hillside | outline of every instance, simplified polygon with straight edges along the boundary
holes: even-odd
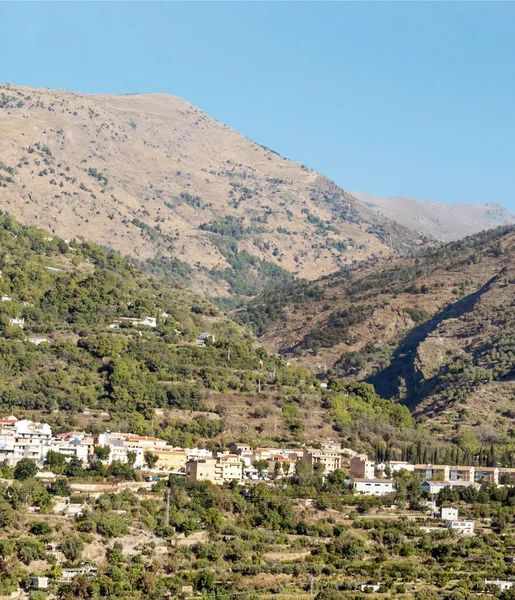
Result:
[[[396,444],[390,446],[400,452],[419,437],[408,411],[376,396],[368,388],[352,387],[346,392],[356,399],[345,409],[339,404],[342,393],[325,392],[309,371],[295,366],[257,346],[253,337],[218,310],[211,302],[189,290],[150,278],[127,260],[92,244],[67,242],[35,227],[24,227],[5,214],[0,221],[0,415],[12,413],[51,424],[57,432],[80,428],[96,431],[131,431],[140,435],[157,434],[173,445],[191,447],[200,442],[223,447],[235,440],[249,443],[298,444],[310,440],[347,439],[358,449],[373,451],[395,430]],[[424,432],[420,432],[425,444],[432,446],[436,443]]]
[[[514,413],[515,336],[513,332],[515,293],[515,228],[504,227],[424,252],[416,257],[373,262],[365,269],[351,269],[309,285],[297,285],[256,300],[239,318],[250,323],[263,334],[261,339],[269,348],[279,351],[290,360],[307,365],[322,373],[328,370],[339,375],[373,383],[381,396],[398,399],[411,408],[415,417],[445,435],[455,436],[469,427],[484,442],[513,433],[511,420]]]
[[[393,249],[408,249],[419,242],[418,235],[376,214],[327,178],[298,163],[290,162],[271,150],[247,140],[232,129],[213,120],[196,107],[176,97],[156,94],[115,96],[82,94],[4,85],[0,87],[0,183],[1,187],[0,207],[25,224],[35,224],[67,239],[76,238],[91,241],[137,259],[150,272],[172,281],[186,283],[211,296],[254,295],[270,282],[286,282],[294,276],[313,279],[370,255],[389,255]]]
[[[515,215],[496,202],[492,202],[482,205],[464,203],[446,204],[442,202],[424,201],[402,196],[383,198],[358,192],[351,192],[354,196],[363,202],[372,210],[381,215],[430,238],[443,242],[454,241],[481,231],[515,223]]]

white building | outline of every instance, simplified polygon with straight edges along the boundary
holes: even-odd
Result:
[[[9,324],[12,326],[17,326],[22,329],[24,328],[25,323],[25,319],[21,317],[13,317],[9,319]]]
[[[414,470],[414,465],[405,461],[390,461],[389,460],[388,465],[390,468],[391,472],[397,472],[403,470],[410,471],[408,472],[413,472]]]
[[[29,337],[28,336],[27,341],[34,344],[38,346],[39,345],[48,341],[49,340],[45,337]]]
[[[157,326],[156,318],[147,316],[145,318],[137,322],[138,325],[148,326],[154,328],[158,327]]]
[[[474,526],[475,522],[471,520],[449,520],[444,524],[447,528],[457,532],[462,535],[474,535]]]
[[[458,520],[458,509],[453,508],[449,507],[441,507],[440,512],[440,517],[445,520],[448,521],[454,521]]]
[[[500,591],[511,589],[515,586],[515,580],[488,580],[486,578],[483,582],[483,588],[496,588]]]
[[[39,590],[47,590],[49,586],[49,578],[47,577],[43,577],[33,576],[35,577],[30,577],[31,588]]]
[[[211,343],[215,343],[215,337],[212,333],[206,332],[202,332],[196,339],[196,344],[201,347],[205,346],[207,341],[210,341]]]
[[[362,494],[381,496],[392,493],[394,490],[392,480],[378,479],[363,479],[354,479],[353,484],[353,488],[357,493]]]
[[[358,589],[365,592],[378,592],[381,586],[380,584],[374,583],[372,584],[360,584],[357,586],[357,590]]]
[[[76,458],[80,460],[84,463],[88,461],[90,454],[90,448],[88,444],[77,439],[72,441],[58,440],[54,440],[43,448],[43,459],[46,459],[48,452],[53,451],[64,455],[67,459]]]
[[[79,567],[73,568],[62,568],[62,576],[63,580],[68,581],[72,580],[75,576],[81,575],[92,576],[97,574],[99,568],[89,565],[84,565]]]

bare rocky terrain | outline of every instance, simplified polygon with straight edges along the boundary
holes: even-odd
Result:
[[[95,95],[4,85],[0,89],[0,208],[26,224],[33,224],[66,238],[81,238],[108,247],[146,263],[147,270],[165,278],[185,283],[212,296],[252,295],[266,284],[292,275],[311,280],[371,255],[387,255],[420,244],[419,235],[382,217],[328,179],[305,166],[287,160],[271,150],[254,143],[180,98],[158,94],[117,96]]]

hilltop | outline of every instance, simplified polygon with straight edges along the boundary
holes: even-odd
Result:
[[[513,308],[515,300],[515,227],[503,227],[423,252],[416,256],[370,262],[366,268],[352,268],[310,284],[298,284],[255,300],[240,319],[252,323],[267,346],[282,353],[289,360],[304,364],[321,373],[327,372],[373,383],[381,396],[395,399],[407,405],[418,420],[447,436],[468,430],[488,442],[512,435],[511,420],[513,413],[515,336],[513,332]]]
[[[114,96],[96,95],[6,85],[0,86],[0,186],[0,208],[24,223],[37,225],[66,239],[88,240],[136,259],[151,273],[175,282],[184,283],[211,296],[254,295],[270,283],[285,283],[294,277],[314,279],[372,255],[389,255],[395,250],[406,250],[420,243],[419,235],[377,214],[326,177],[249,140],[180,98],[158,94]]]
[[[443,242],[454,241],[481,231],[515,223],[515,215],[496,202],[490,202],[483,205],[464,203],[446,204],[442,202],[428,201],[423,201],[403,196],[384,198],[373,196],[358,192],[351,192],[354,196],[362,201],[371,209],[381,215],[430,238]]]

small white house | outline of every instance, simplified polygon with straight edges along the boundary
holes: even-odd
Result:
[[[136,324],[156,328],[157,326],[156,318],[147,316],[143,319],[141,320]]]
[[[391,493],[394,491],[392,480],[380,479],[354,479],[353,484],[353,488],[357,493],[361,494],[381,496]]]
[[[496,588],[501,591],[507,590],[513,588],[515,585],[515,580],[489,580],[485,579],[483,582],[483,588]]]
[[[30,578],[30,582],[33,589],[44,590],[48,589],[49,585],[49,578],[47,577],[41,577],[35,576]]]
[[[366,592],[378,592],[380,588],[380,584],[374,583],[372,584],[360,584],[356,587],[361,591]]]
[[[196,344],[199,346],[205,346],[207,341],[209,341],[212,343],[216,342],[215,341],[215,337],[212,333],[206,332],[202,332],[196,339]]]
[[[12,297],[11,297],[7,295],[3,295],[1,298],[2,303],[3,302],[12,301]]]
[[[474,528],[475,522],[471,520],[450,520],[445,523],[446,528],[450,529],[457,532],[462,535],[474,535]]]
[[[75,577],[81,575],[89,576],[93,576],[97,574],[99,568],[89,565],[84,565],[79,567],[73,568],[62,568],[62,579],[65,581],[70,581]]]
[[[29,337],[28,336],[27,341],[34,344],[38,346],[39,345],[43,343],[48,341],[49,340],[45,337]]]
[[[17,326],[21,328],[22,329],[24,328],[25,320],[24,318],[20,318],[14,317],[9,319],[9,324],[12,326]]]
[[[448,521],[457,521],[458,519],[458,509],[457,509],[450,507],[441,507],[440,512],[440,517],[445,520]]]

